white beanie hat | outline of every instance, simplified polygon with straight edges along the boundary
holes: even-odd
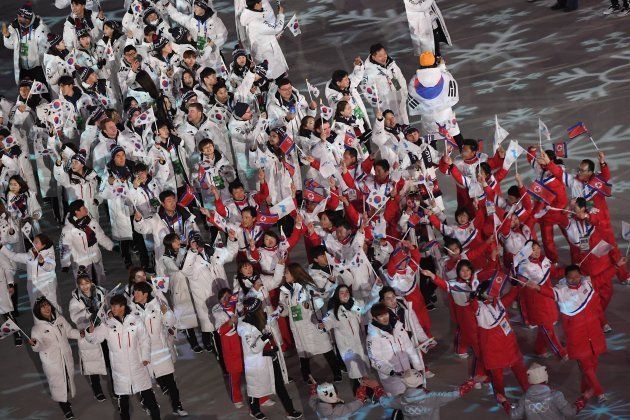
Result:
[[[531,385],[544,383],[548,381],[548,375],[546,367],[537,363],[532,363],[527,371],[528,381]]]

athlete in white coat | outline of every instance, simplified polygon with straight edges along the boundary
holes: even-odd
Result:
[[[278,13],[275,17],[275,22],[270,13],[264,11],[262,0],[246,0],[247,8],[241,12],[240,23],[244,27],[248,38],[251,42],[251,53],[254,62],[259,63],[267,61],[268,65],[268,69],[266,77],[271,80],[276,79],[287,73],[288,69],[288,65],[278,42],[278,38],[282,33],[284,29],[285,18],[284,13],[284,8],[278,3]]]
[[[129,395],[140,393],[143,405],[149,412],[152,420],[160,420],[160,411],[152,389],[152,385],[149,371],[147,367],[150,363],[151,357],[151,344],[150,337],[141,319],[131,314],[126,297],[121,293],[110,298],[111,314],[97,327],[91,324],[85,337],[90,342],[96,344],[107,341],[111,365],[114,388],[114,392],[118,397],[118,406],[122,420],[129,420]]]
[[[62,230],[61,239],[62,248],[61,255],[61,265],[65,268],[72,265],[73,272],[76,278],[79,266],[85,266],[95,282],[102,284],[105,280],[105,274],[99,245],[110,251],[114,249],[114,245],[110,238],[106,236],[98,222],[90,217],[87,209],[82,200],[76,200],[68,206],[68,214],[66,222]]]
[[[173,327],[175,320],[173,312],[163,300],[153,296],[151,285],[146,282],[134,283],[133,292],[132,315],[142,319],[150,338],[151,356],[151,362],[148,366],[149,371],[156,380],[163,392],[169,396],[171,403],[173,414],[183,417],[189,414],[183,409],[174,375],[174,362],[176,358],[174,346],[174,339],[175,331]]]
[[[451,46],[451,40],[442,15],[440,10],[435,0],[404,0],[405,8],[411,36],[414,52],[418,56],[425,51],[430,51],[439,56],[441,55],[440,50],[440,43],[446,43]]]
[[[80,331],[86,330],[89,326],[91,322],[97,322],[97,315],[102,306],[105,302],[106,292],[104,288],[95,285],[91,280],[87,273],[79,271],[77,282],[77,287],[72,293],[69,305],[69,315],[71,320]],[[81,371],[83,375],[88,376],[92,390],[97,401],[102,402],[106,400],[105,396],[102,389],[99,375],[107,375],[105,356],[107,348],[104,344],[94,344],[87,341],[84,337],[80,337],[78,341]]]
[[[268,319],[260,300],[256,298],[248,298],[243,301],[244,316],[239,320],[237,330],[242,342],[245,373],[250,414],[253,418],[262,419],[266,418],[260,409],[260,398],[273,394],[277,394],[287,414],[288,419],[301,419],[303,414],[295,410],[285,386],[288,381],[287,372],[283,354],[279,344],[280,336],[274,332],[275,328],[270,328],[270,324],[277,322],[274,318]]]
[[[407,82],[399,67],[392,57],[389,56],[385,48],[381,43],[370,46],[370,54],[364,65],[364,78],[366,87],[371,87],[376,88],[379,100],[383,103],[380,106],[383,111],[388,109],[392,111],[398,120],[403,124],[409,124],[409,120],[407,112]]]
[[[177,234],[171,233],[164,237],[163,243],[165,251],[162,260],[164,268],[164,275],[170,278],[169,292],[175,317],[175,328],[183,331],[192,349],[195,353],[199,353],[203,351],[198,343],[195,330],[199,325],[197,318],[186,275],[182,271],[182,269],[187,250],[181,246],[181,242]]]
[[[323,314],[322,308],[324,303],[323,299],[315,292],[316,286],[312,279],[304,269],[297,263],[290,263],[286,266],[284,283],[280,288],[279,302],[282,307],[282,316],[289,317],[289,323],[294,339],[300,362],[302,377],[305,382],[313,383],[310,367],[310,360],[313,356],[323,354],[334,376],[334,381],[341,381],[341,372],[337,358],[332,348],[330,337],[326,331],[322,322]]]
[[[75,395],[74,372],[74,364],[72,352],[68,339],[80,339],[80,334],[78,330],[72,328],[63,316],[59,315],[49,301],[43,295],[36,302],[33,308],[35,322],[29,343],[34,352],[39,352],[43,370],[48,382],[52,399],[59,403],[66,419],[74,419],[69,399]]]
[[[368,336],[366,343],[369,358],[373,366],[377,371],[383,387],[387,393],[393,396],[401,394],[407,389],[402,378],[405,372],[413,368],[419,371],[423,371],[423,364],[414,346],[402,324],[395,319],[390,317],[389,310],[384,304],[378,303],[371,308],[372,322],[368,327]]]
[[[55,254],[52,241],[45,234],[39,234],[33,240],[33,248],[24,253],[15,253],[7,247],[0,245],[0,252],[12,261],[26,265],[27,277],[27,289],[31,305],[34,305],[36,300],[41,296],[45,296],[60,314],[61,309],[57,299],[57,279],[55,271],[56,263],[55,258]]]
[[[213,338],[215,329],[210,317],[210,310],[214,303],[209,301],[216,293],[220,289],[227,286],[227,276],[224,265],[234,259],[238,251],[238,242],[236,238],[236,234],[233,230],[229,230],[228,235],[227,248],[213,248],[209,245],[203,243],[198,233],[191,235],[189,242],[189,250],[184,261],[182,271],[188,279],[195,309],[201,327],[203,345],[207,352],[215,352],[216,350]]]

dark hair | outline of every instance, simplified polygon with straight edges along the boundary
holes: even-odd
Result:
[[[388,161],[384,159],[381,159],[377,161],[374,163],[375,168],[377,166],[382,168],[386,172],[390,170],[390,166]]]
[[[134,283],[134,279],[137,273],[140,272],[144,272],[144,269],[141,267],[137,266],[133,266],[129,268],[129,273],[128,282],[129,284],[133,284]]]
[[[379,316],[389,313],[389,309],[387,307],[384,303],[376,303],[376,304],[372,306],[370,312],[373,318],[377,318]]]
[[[518,198],[520,198],[520,192],[518,186],[514,185],[512,186],[510,186],[507,192],[508,195]]]
[[[179,235],[175,233],[169,233],[164,237],[162,241],[166,251],[169,253],[174,253],[174,250],[172,245],[175,240],[179,239]]]
[[[279,88],[288,84],[292,84],[290,80],[288,78],[284,77],[280,78],[281,79],[276,80],[276,84],[278,87]]]
[[[358,154],[357,150],[353,147],[349,148],[346,148],[344,152],[344,153],[348,153],[355,161],[358,159]]]
[[[241,210],[241,214],[245,212],[247,212],[249,213],[251,217],[255,218],[257,215],[258,214],[254,206],[247,206]]]
[[[314,259],[326,254],[326,247],[323,245],[317,245],[312,248],[310,253],[312,258]]]
[[[393,292],[396,296],[395,288],[394,290],[391,286],[383,286],[383,287],[379,292],[379,301],[382,301],[384,298],[385,294],[389,292]]]
[[[472,264],[469,260],[465,259],[463,259],[458,262],[456,266],[456,272],[458,277],[460,273],[460,272],[463,267],[466,267],[470,269],[473,274],[474,274],[474,268]]]
[[[151,295],[152,291],[152,289],[148,282],[141,282],[139,283],[135,283],[133,286],[132,290],[133,292],[138,291],[146,294]]]
[[[132,45],[126,45],[123,50],[123,54],[125,54],[131,51],[137,51],[135,47]]]
[[[195,109],[198,111],[203,113],[203,107],[200,103],[196,102],[195,102],[188,105],[188,109],[194,108]]]
[[[302,118],[299,129],[300,131],[302,130],[306,130],[306,126],[310,118],[311,119],[315,119],[315,117],[308,115],[307,115]]]
[[[75,213],[81,208],[84,206],[84,201],[79,199],[80,200],[76,200],[69,204],[68,208],[68,212],[71,216],[75,216]]]
[[[205,67],[200,73],[200,79],[202,80],[206,78],[208,76],[216,74],[216,72],[213,68],[209,67]]]
[[[384,110],[382,114],[384,116],[382,117],[386,117],[389,113],[390,114],[395,117],[395,116],[394,112],[390,109],[385,109],[387,110]]]
[[[342,100],[337,103],[335,112],[334,117],[335,120],[338,119],[345,108],[349,103],[348,101]]]
[[[28,193],[29,190],[28,185],[24,179],[19,175],[14,175],[9,178],[9,184],[12,180],[14,181],[18,184],[20,189],[19,193]]]
[[[140,172],[147,171],[148,171],[148,167],[147,166],[144,162],[139,161],[137,162],[136,162],[134,167],[133,170],[136,174]]]
[[[341,81],[344,78],[349,75],[347,71],[343,70],[335,70],[332,74],[331,78],[333,83],[337,83]]]
[[[74,79],[71,77],[73,76],[65,75],[63,76],[61,76],[58,80],[58,84],[59,86],[70,85],[74,85]]]
[[[217,296],[218,300],[221,300],[224,295],[226,294],[230,294],[232,293],[231,289],[225,287],[223,288],[222,288],[218,291]]]
[[[385,49],[385,48],[381,43],[377,43],[370,46],[369,54],[372,56],[383,49]]]
[[[492,173],[492,169],[490,166],[487,162],[481,162],[479,165],[480,169],[482,169],[486,174],[491,175]]]
[[[115,305],[119,306],[123,306],[128,309],[128,304],[127,300],[123,294],[116,294],[110,298],[110,306],[114,306]]]
[[[47,303],[51,308],[52,319],[54,320],[56,317],[56,309],[54,305],[44,296],[42,295],[36,299],[35,303],[33,307],[33,313],[36,318],[42,320],[48,320],[42,316],[41,313],[41,309],[44,304]]]
[[[286,265],[286,271],[290,272],[295,282],[300,284],[303,286],[309,284],[313,285],[315,284],[312,278],[300,264],[295,262],[293,262]]]
[[[275,239],[277,244],[280,242],[280,239],[278,235],[274,231],[270,230],[265,230],[262,237],[267,236],[271,237]]]
[[[583,159],[580,164],[587,164],[588,168],[588,169],[590,172],[594,172],[595,170],[595,164],[592,160],[588,159]]]
[[[459,249],[461,254],[463,248],[460,241],[458,239],[451,237],[445,237],[444,240],[444,247],[449,248],[449,250],[451,245],[456,245]]]
[[[197,147],[199,152],[201,152],[203,148],[207,145],[213,145],[214,147],[214,143],[212,139],[208,138],[203,138],[205,139],[200,140]]]
[[[39,239],[43,246],[43,249],[48,249],[52,247],[54,243],[53,242],[46,234],[40,233],[33,238],[35,239]]]
[[[466,214],[469,218],[470,221],[471,217],[468,211],[465,207],[458,207],[455,212],[456,221],[459,215]]]
[[[327,123],[330,124],[330,121],[322,117],[316,119],[314,125],[314,132],[319,132],[320,134],[323,130],[323,125]]]
[[[350,298],[349,303],[353,302],[352,291],[348,286],[342,284],[337,286],[332,296],[328,302],[327,307],[328,311],[332,310],[334,315],[337,320],[339,320],[338,314],[339,308],[342,304],[339,298],[339,293],[342,288],[347,288],[350,294]]]
[[[570,272],[577,271],[581,274],[580,266],[576,264],[571,264],[565,267],[565,276],[569,274]]]
[[[473,139],[463,139],[462,144],[462,149],[464,146],[468,146],[470,147],[472,151],[477,152],[479,147],[478,144],[477,140]]]
[[[159,198],[160,202],[164,202],[165,199],[170,197],[174,197],[177,198],[177,197],[176,193],[171,190],[164,190],[166,191],[162,191],[159,195]]]
[[[235,189],[243,188],[244,190],[244,186],[242,183],[239,179],[235,179],[235,180],[229,183],[228,186],[228,190],[231,194]]]

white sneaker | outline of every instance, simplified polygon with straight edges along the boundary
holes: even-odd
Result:
[[[276,403],[272,399],[268,399],[268,400],[261,404],[261,406],[266,407],[270,407],[275,405]]]
[[[608,399],[606,395],[607,394],[602,394],[597,397],[597,400],[599,404],[605,403]]]
[[[244,405],[244,403],[242,402],[238,402],[234,403],[235,408],[238,409],[242,408]]]
[[[623,10],[618,7],[613,7],[611,4],[605,11],[604,9],[603,15],[605,16],[612,15],[616,15],[618,14]]]
[[[467,359],[469,356],[469,354],[467,353],[457,353],[457,356],[461,359]]]
[[[613,332],[613,331],[612,327],[608,324],[606,324],[601,328],[603,328],[603,332],[606,334]]]
[[[427,369],[426,371],[425,369],[424,375],[426,379],[435,377],[435,373],[434,373],[431,371]]]
[[[188,416],[188,412],[183,409],[181,407],[173,411],[173,414],[180,417],[184,417]]]
[[[474,389],[477,389],[478,390],[482,388],[482,383],[480,382],[475,382],[474,385]]]

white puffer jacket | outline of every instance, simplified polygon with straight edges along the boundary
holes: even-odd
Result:
[[[31,338],[37,343],[32,348],[34,352],[38,352],[42,363],[42,367],[47,379],[53,401],[60,402],[67,402],[75,395],[74,372],[74,362],[71,348],[68,339],[78,339],[80,335],[78,330],[72,328],[62,315],[58,315],[51,323],[35,316],[34,326],[31,332]]]
[[[129,314],[124,317],[122,324],[118,319],[111,317],[106,320],[91,333],[86,333],[86,338],[89,342],[97,344],[106,340],[108,345],[115,395],[132,395],[151,388],[152,384],[148,368],[143,365],[143,361],[151,361],[150,337],[141,319],[133,315]]]
[[[78,343],[81,371],[82,375],[107,375],[106,365],[102,348],[100,344],[94,344],[89,342],[84,338],[79,338]],[[76,288],[72,293],[69,305],[69,315],[71,320],[79,330],[85,330],[89,327],[91,314],[86,304],[80,297],[80,291]],[[96,285],[93,290],[97,297],[97,301],[102,303],[106,294],[106,290]]]

